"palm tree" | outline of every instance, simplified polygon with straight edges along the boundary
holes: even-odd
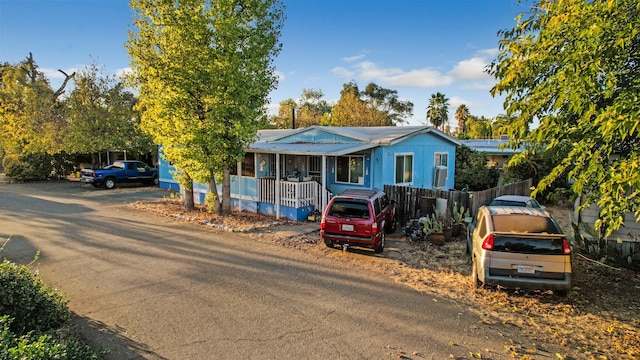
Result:
[[[470,113],[468,108],[465,104],[461,104],[457,109],[455,113],[455,117],[457,121],[457,133],[460,134],[466,132],[466,124],[468,117],[469,119]]]
[[[427,112],[426,116],[428,121],[437,129],[441,128],[443,131],[448,121],[448,113],[449,99],[445,97],[445,95],[439,92],[435,93],[437,94],[432,94],[427,108]]]

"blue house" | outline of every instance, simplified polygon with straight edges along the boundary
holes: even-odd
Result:
[[[453,188],[456,147],[460,145],[458,141],[431,126],[338,127],[312,126],[308,128],[259,131],[257,141],[247,148],[243,161],[239,162],[231,178],[232,207],[238,209],[297,220],[303,220],[315,209],[322,211],[332,195],[341,193],[347,189],[383,189],[384,185],[398,185],[425,188],[446,189]],[[160,161],[160,187],[179,190],[179,186],[170,174],[171,166],[165,159]],[[208,189],[206,184],[195,184],[196,202],[203,203]]]

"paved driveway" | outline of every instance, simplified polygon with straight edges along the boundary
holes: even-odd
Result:
[[[109,359],[420,359],[470,358],[472,353],[495,359],[510,358],[503,350],[510,337],[517,340],[517,334],[480,323],[478,318],[454,303],[422,294],[384,278],[331,260],[295,250],[258,242],[253,235],[239,235],[183,222],[128,208],[127,204],[137,199],[156,199],[168,195],[161,190],[149,187],[132,187],[111,191],[96,189],[76,183],[54,182],[30,184],[0,184],[0,238],[12,237],[1,256],[17,262],[29,262],[39,249],[42,256],[35,265],[46,282],[66,293],[75,321],[90,344],[110,349]]]

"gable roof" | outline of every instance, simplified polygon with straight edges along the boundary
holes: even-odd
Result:
[[[446,134],[430,126],[396,126],[374,127],[346,127],[312,126],[308,128],[275,130],[258,130],[258,140],[246,149],[252,151],[268,153],[298,154],[317,155],[340,156],[381,146],[386,146],[395,144],[420,134],[429,133],[459,147],[460,142]]]

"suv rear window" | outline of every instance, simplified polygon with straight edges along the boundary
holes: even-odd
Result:
[[[562,234],[561,231],[552,219],[546,217],[514,214],[510,214],[508,215],[497,215],[493,216],[493,220],[494,230],[498,232],[538,233],[557,234]]]
[[[335,199],[328,213],[329,216],[351,218],[358,218],[369,219],[370,217],[368,202],[366,200],[356,199]]]
[[[554,255],[563,255],[563,239],[553,238],[549,239],[543,238],[531,238],[521,237],[497,236],[494,240],[494,245],[493,250],[496,251],[529,254]]]

